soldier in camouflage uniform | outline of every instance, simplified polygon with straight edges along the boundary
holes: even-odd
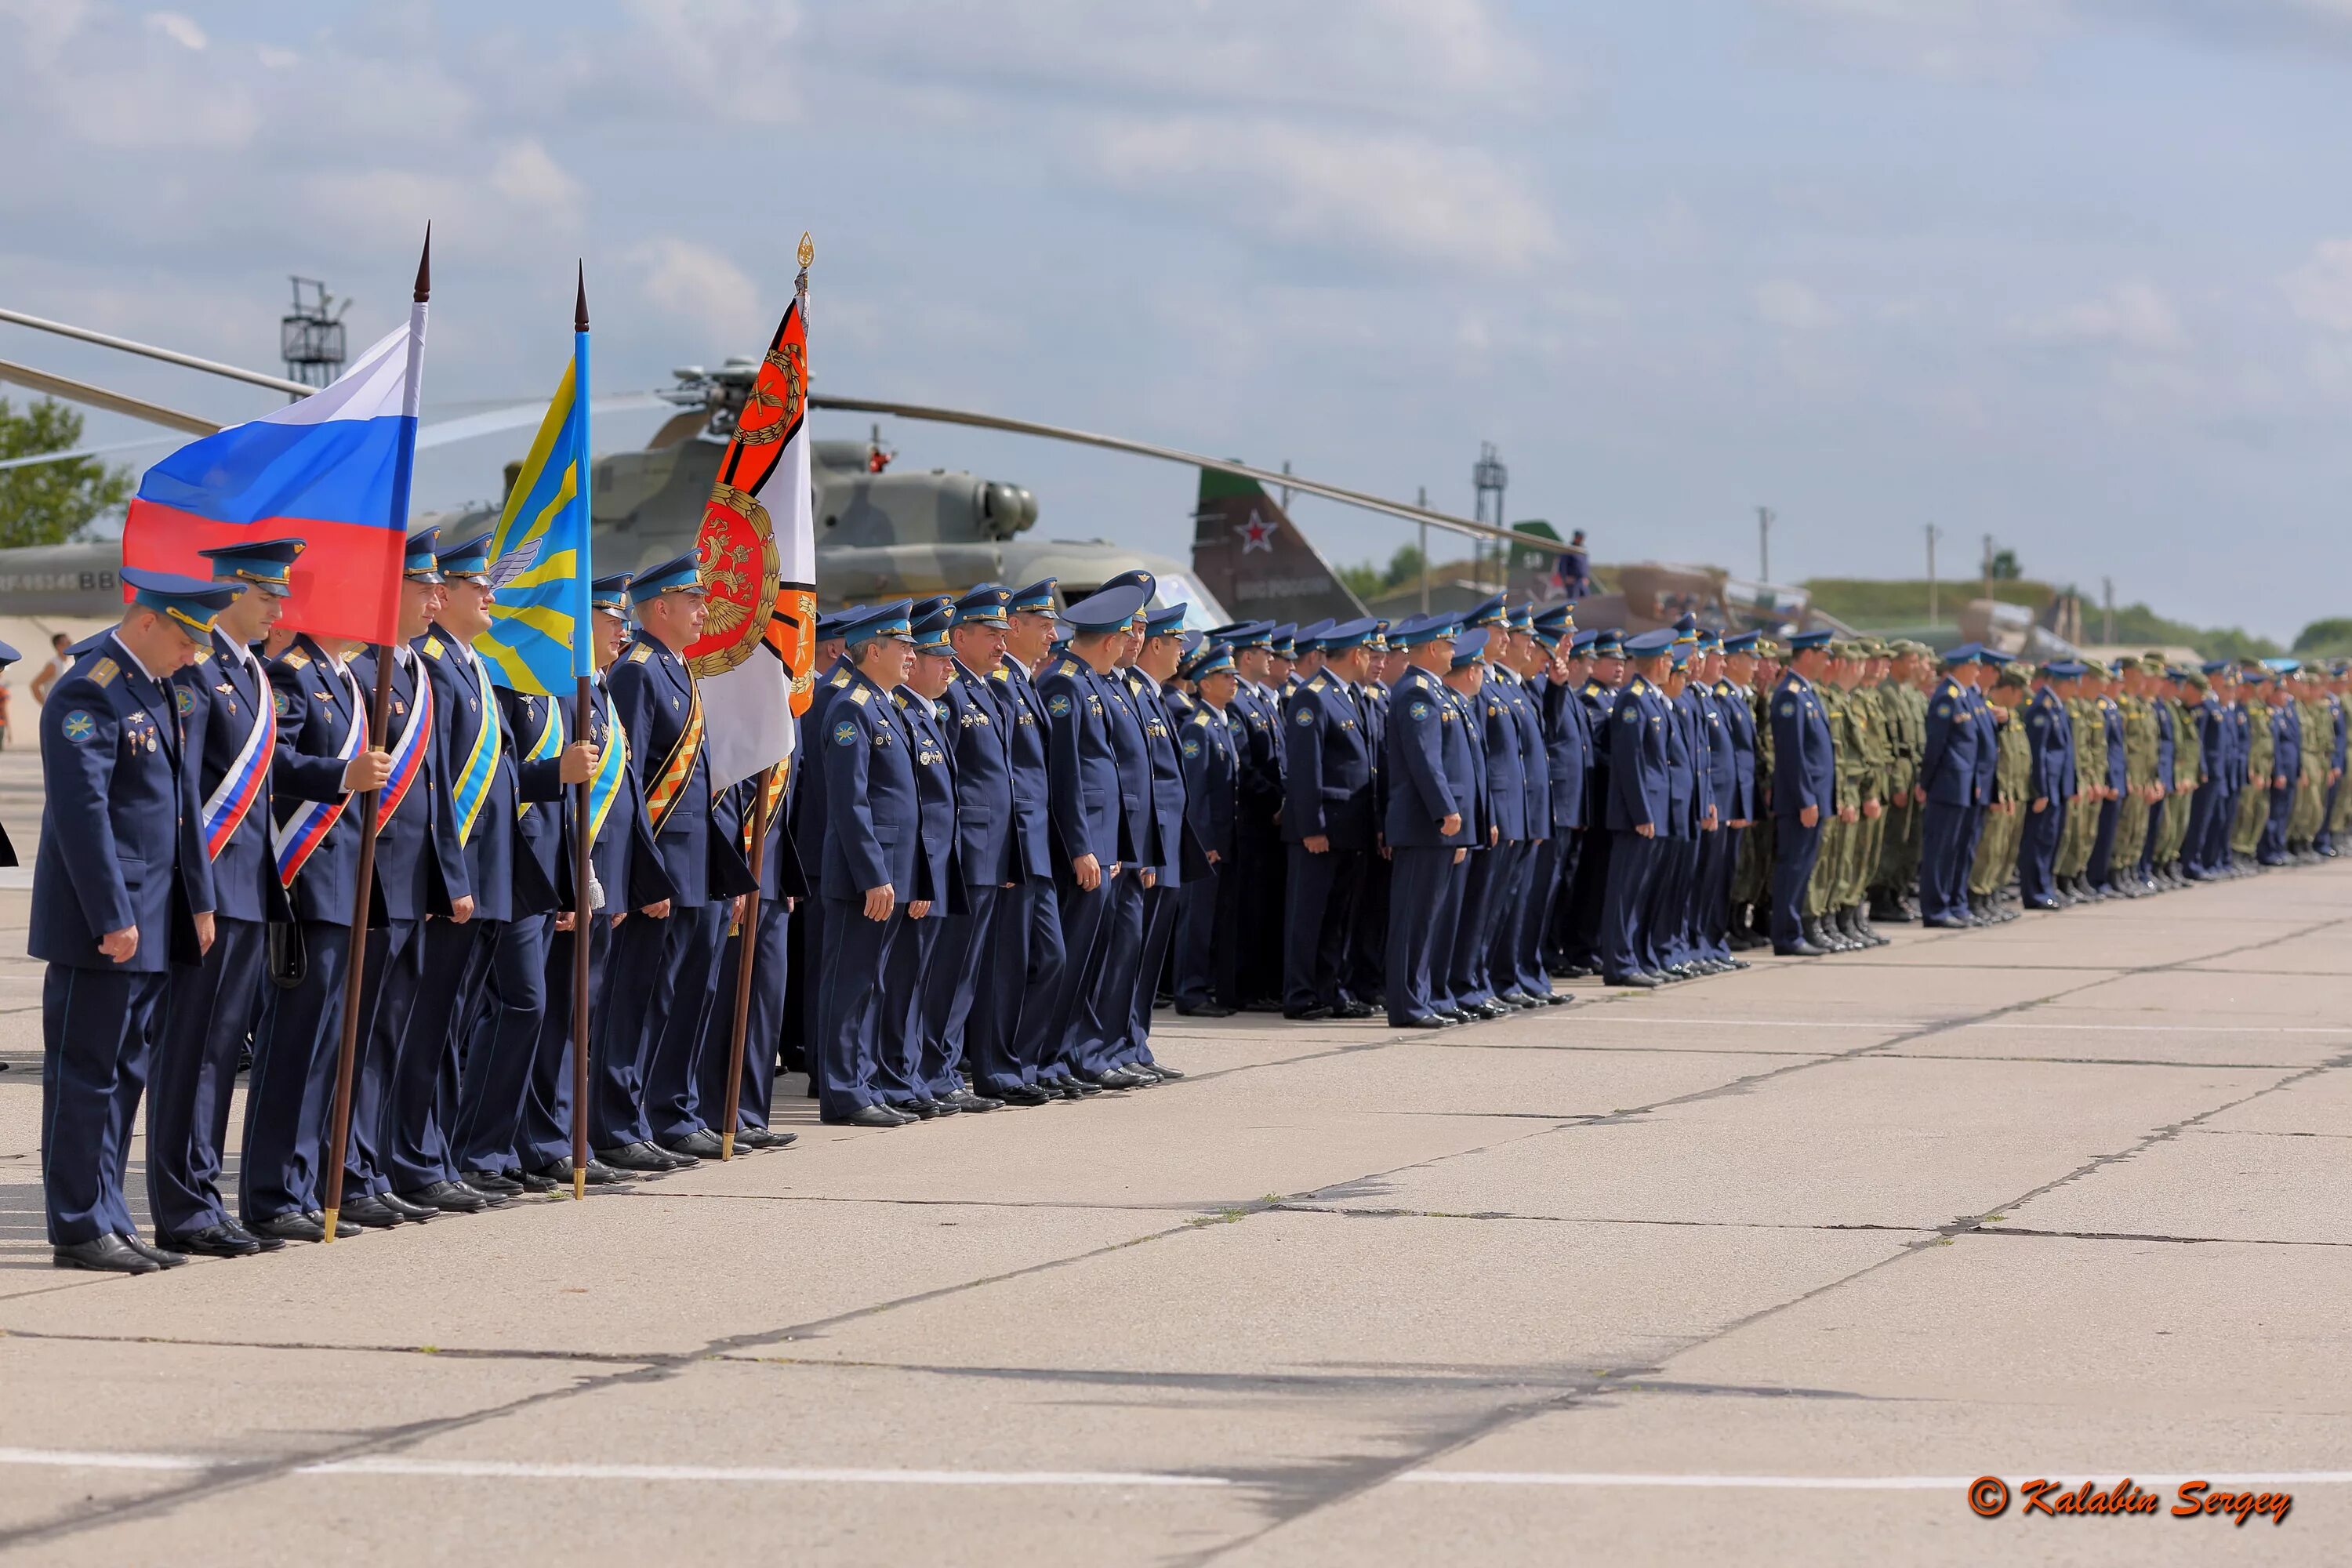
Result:
[[[2248,669],[2241,699],[2244,715],[2248,778],[2239,801],[2229,840],[2233,862],[2249,868],[2253,863],[2270,808],[2270,790],[2276,751],[2272,723],[2273,692],[2260,669]]]
[[[1892,664],[1877,687],[1885,717],[1885,737],[1891,754],[1885,805],[1885,842],[1872,891],[1870,921],[1911,921],[1918,917],[1912,900],[1919,874],[1924,795],[1919,775],[1926,751],[1927,658],[1933,657],[1925,645],[1904,640],[1892,646]]]
[[[1847,716],[1852,741],[1861,762],[1861,814],[1851,833],[1835,893],[1836,931],[1868,946],[1885,945],[1887,940],[1870,927],[1864,902],[1882,861],[1886,826],[1885,808],[1894,758],[1888,733],[1887,707],[1879,688],[1885,673],[1885,646],[1870,639],[1854,643]]]
[[[1759,640],[1753,660],[1744,667],[1737,656],[1730,662],[1736,682],[1746,668],[1745,695],[1754,716],[1757,817],[1741,837],[1730,896],[1733,908],[1731,945],[1738,952],[1769,944],[1764,919],[1770,883],[1775,820],[1768,800],[1775,754],[1769,707],[1770,691],[1780,677],[1785,649],[1767,638]]]
[[[2089,901],[2098,897],[2086,879],[2107,773],[2107,743],[2100,698],[2095,694],[2088,674],[2071,682],[2074,691],[2063,699],[2074,741],[2078,793],[2070,803],[2054,868],[2055,885],[2061,904]]]
[[[2305,668],[2292,674],[2290,684],[2298,712],[2302,737],[2301,769],[2287,828],[2287,847],[2291,858],[2313,864],[2322,858],[2314,845],[2325,826],[2330,766],[2333,722],[2315,670]]]
[[[2109,861],[2109,887],[2125,897],[2137,898],[2156,889],[2140,877],[2141,852],[2147,843],[2158,774],[2160,726],[2150,693],[2151,681],[2137,659],[2118,661],[2118,697],[2126,760],[2126,783]]]
[[[2016,876],[2016,863],[2024,825],[2023,806],[2030,788],[2032,760],[2026,730],[2017,712],[2027,693],[2032,671],[2026,665],[2012,663],[2002,667],[1988,697],[1995,716],[1997,750],[1994,798],[1989,805],[1969,878],[1969,902],[1980,921],[2004,921],[2017,918],[2018,910],[2007,901],[2007,893]]]
[[[1819,855],[1808,882],[1802,904],[1802,928],[1808,942],[1831,952],[1856,951],[1862,944],[1838,934],[1832,923],[1837,886],[1851,823],[1859,822],[1859,764],[1844,716],[1848,695],[1844,687],[1849,661],[1843,651],[1853,645],[1842,642],[1832,645],[1830,663],[1816,690],[1832,739],[1834,757],[1834,786],[1832,812],[1823,824]]]
[[[2210,687],[2210,679],[2198,670],[2180,672],[2163,700],[2172,714],[2175,748],[2172,784],[2163,806],[2155,855],[2157,876],[2160,885],[2176,889],[2188,883],[2182,862],[2196,788],[2205,780],[2206,771],[2198,710]]]
[[[2327,705],[2330,714],[2329,748],[2331,782],[2326,806],[2326,827],[2318,847],[2323,855],[2333,858],[2342,853],[2347,830],[2352,830],[2352,789],[2344,788],[2348,742],[2352,742],[2352,710],[2347,710],[2347,691],[2352,685],[2345,662],[2338,660],[2330,667],[2327,687]]]

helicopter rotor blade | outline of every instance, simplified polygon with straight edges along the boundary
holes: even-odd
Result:
[[[193,435],[211,435],[223,427],[219,423],[85,383],[0,360],[0,381],[11,382],[53,396],[127,416]]]
[[[929,422],[964,426],[1079,444],[1218,471],[1465,534],[1528,545],[1553,553],[1561,548],[1560,542],[1477,521],[1465,519],[1302,478],[1157,445],[1045,424],[962,410],[811,394],[808,402],[814,409],[887,415]]]
[[[306,396],[319,389],[315,386],[222,363],[184,353],[0,307],[0,321],[144,356],[260,386],[296,397]]]

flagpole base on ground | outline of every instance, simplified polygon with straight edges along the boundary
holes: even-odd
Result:
[[[323,1210],[323,1235],[321,1240],[322,1245],[331,1244],[335,1241],[339,1222],[339,1207],[332,1207]]]

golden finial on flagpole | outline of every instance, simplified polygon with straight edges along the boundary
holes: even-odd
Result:
[[[804,299],[808,289],[808,271],[814,260],[814,249],[810,234],[805,230],[799,242],[797,256],[800,268],[795,286],[795,292]]]

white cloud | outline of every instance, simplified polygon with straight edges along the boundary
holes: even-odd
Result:
[[[2103,296],[2023,323],[2022,333],[2030,340],[2056,346],[2101,348],[2146,354],[2175,353],[2188,347],[2187,335],[2168,297],[2154,285],[2139,279],[2120,282]]]
[[[193,52],[202,52],[208,47],[208,38],[197,23],[184,15],[174,12],[161,11],[149,14],[146,20],[150,27]]]
[[[1786,35],[1851,63],[1878,66],[1940,79],[1961,79],[2008,73],[2033,61],[2043,48],[2068,30],[2075,6],[2067,0],[1762,0],[1769,17]]]
[[[1518,174],[1481,148],[1441,142],[1411,133],[1366,134],[1274,121],[1189,117],[1114,122],[1090,145],[1086,156],[1097,176],[1126,193],[1180,201],[1241,227],[1263,229],[1287,241],[1340,251],[1370,251],[1383,260],[1434,261],[1481,270],[1519,271],[1558,252],[1559,242],[1549,213]]]
[[[568,224],[576,222],[583,190],[579,182],[560,166],[539,141],[533,138],[509,144],[496,157],[488,174],[490,188],[502,196]]]
[[[795,84],[813,64],[802,42],[803,14],[795,0],[626,0],[626,9],[636,24],[625,51],[604,62],[609,73],[595,73],[582,85],[592,96],[616,77],[644,79],[650,73],[661,91],[712,118],[738,123],[773,124],[792,120],[799,108]]]
[[[675,237],[666,237],[634,248],[628,259],[638,271],[640,295],[656,311],[699,331],[714,353],[740,353],[761,329],[759,292],[751,279],[730,258],[698,243]]]
[[[2315,247],[2310,259],[2284,279],[2282,285],[2296,316],[2334,331],[2352,333],[2352,238],[2325,241]]]
[[[1756,286],[1752,297],[1757,315],[1769,325],[1793,331],[1814,331],[1834,325],[1837,315],[1812,289],[1790,279],[1772,279]]]

